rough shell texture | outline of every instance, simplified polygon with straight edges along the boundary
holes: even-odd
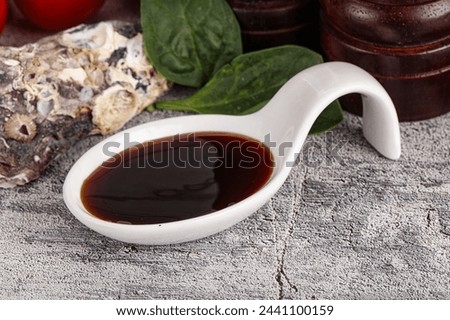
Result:
[[[12,187],[25,184],[39,177],[40,173],[53,158],[68,148],[75,142],[90,134],[109,134],[119,129],[129,120],[167,91],[168,83],[148,62],[143,50],[142,34],[138,25],[114,21],[90,25],[82,25],[19,48],[7,47],[0,47],[0,187]]]

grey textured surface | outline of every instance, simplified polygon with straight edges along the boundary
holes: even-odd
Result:
[[[108,239],[87,229],[70,214],[63,203],[61,190],[64,178],[70,167],[88,148],[99,141],[100,137],[93,137],[78,144],[50,166],[41,179],[25,187],[11,190],[0,190],[0,298],[110,298],[114,299],[167,298],[227,299],[252,298],[272,299],[285,298],[307,299],[344,298],[357,299],[380,298],[401,299],[450,298],[450,159],[450,114],[430,121],[402,124],[403,154],[399,161],[390,161],[379,156],[362,138],[359,118],[347,114],[345,121],[330,134],[309,138],[300,158],[303,162],[294,169],[283,187],[266,206],[241,223],[219,234],[191,243],[157,247],[128,245]],[[27,25],[12,6],[9,23],[0,38],[1,45],[19,45],[39,38],[47,34]],[[135,22],[138,15],[137,2],[130,6],[130,0],[108,1],[94,21],[118,18]],[[130,125],[176,115],[168,112],[142,113]]]
[[[361,137],[360,118],[347,114],[346,120],[331,133],[309,138],[300,158],[302,162],[295,167],[283,187],[263,208],[241,223],[221,233],[195,242],[166,246],[145,246],[124,244],[104,237],[86,228],[70,214],[63,203],[61,190],[65,175],[77,158],[101,138],[94,137],[79,143],[50,166],[41,179],[25,187],[0,191],[0,298],[101,298],[124,299],[156,298],[237,299],[242,298],[285,299],[369,299],[450,298],[450,210],[448,201],[450,194],[450,114],[433,120],[402,124],[403,153],[400,161],[390,161],[379,156]],[[173,113],[156,111],[139,115],[129,125],[177,115]],[[171,95],[184,94],[176,91]]]

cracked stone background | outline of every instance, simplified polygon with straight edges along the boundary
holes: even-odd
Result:
[[[52,163],[39,180],[21,188],[0,191],[0,298],[83,299],[321,299],[450,299],[450,207],[450,114],[428,121],[401,124],[403,151],[400,161],[392,161],[379,156],[362,137],[360,118],[346,113],[345,121],[327,135],[309,137],[296,166],[279,192],[261,209],[246,220],[223,232],[194,242],[167,246],[146,246],[125,244],[104,237],[86,228],[69,213],[62,200],[62,183],[73,162],[102,138],[93,137],[76,144],[71,150]],[[8,26],[0,38],[0,44],[20,44],[45,35],[25,25],[13,7]],[[124,5],[125,1],[109,1],[97,20],[114,17],[113,12],[121,12],[128,21],[137,15],[136,7]],[[128,126],[181,114],[158,111],[137,116]],[[190,93],[176,87],[167,98],[179,97]]]

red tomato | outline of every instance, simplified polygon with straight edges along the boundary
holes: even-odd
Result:
[[[51,31],[55,31],[65,29],[79,24],[85,21],[99,10],[105,1],[106,0],[14,0],[17,6],[25,17],[31,22],[40,28]]]
[[[7,17],[7,13],[8,9],[7,0],[0,0],[0,32],[2,31],[5,25]]]

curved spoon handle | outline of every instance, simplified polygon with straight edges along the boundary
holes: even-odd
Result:
[[[378,81],[367,72],[357,66],[343,62],[328,62],[307,69],[301,72],[288,81],[277,93],[268,104],[254,115],[259,121],[266,122],[269,118],[271,123],[264,123],[267,127],[271,128],[275,141],[287,141],[286,130],[293,132],[293,150],[298,151],[302,146],[312,125],[323,110],[334,100],[349,93],[362,93],[363,105],[363,132],[365,137],[372,146],[384,156],[391,159],[399,159],[401,152],[400,134],[397,114],[392,101],[385,90]]]

